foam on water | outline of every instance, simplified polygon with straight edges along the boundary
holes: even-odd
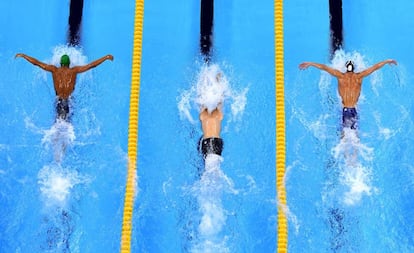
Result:
[[[50,64],[57,65],[55,66],[60,66],[60,64],[61,56],[65,54],[69,56],[70,60],[70,67],[76,66],[79,65],[83,65],[87,63],[87,58],[83,53],[81,48],[74,47],[70,47],[66,45],[57,45],[53,50],[53,55],[51,59],[50,60]]]
[[[88,181],[85,177],[81,176],[77,171],[67,168],[62,167],[61,163],[63,160],[67,147],[72,145],[76,137],[75,138],[74,128],[72,124],[63,120],[58,119],[51,127],[50,129],[43,131],[42,143],[47,149],[52,151],[54,156],[54,160],[51,164],[43,166],[43,167],[38,174],[38,182],[40,186],[40,190],[45,201],[46,206],[51,206],[49,205],[64,207],[71,195],[72,190],[76,185]]]
[[[201,69],[198,78],[196,88],[197,95],[194,101],[201,107],[205,107],[210,113],[221,103],[225,100],[225,98],[230,96],[230,91],[227,78],[223,74],[218,66],[219,65],[212,65]]]
[[[68,202],[70,198],[71,193],[76,185],[88,182],[88,178],[79,174],[78,172],[61,166],[58,164],[52,164],[50,165],[46,165],[39,171],[38,176],[38,182],[42,196],[46,206],[54,206],[65,207]]]
[[[205,158],[205,169],[200,180],[193,185],[192,190],[197,199],[199,207],[199,211],[201,215],[201,219],[198,228],[198,240],[191,251],[195,253],[208,252],[223,253],[230,252],[226,243],[227,239],[227,236],[221,234],[222,230],[226,223],[227,215],[222,203],[222,194],[227,192],[228,193],[237,194],[238,192],[234,188],[233,183],[223,172],[220,167],[220,165],[223,160],[221,156],[210,154]]]
[[[196,123],[191,113],[194,108],[199,112],[201,108],[206,108],[210,112],[214,110],[219,104],[230,104],[231,112],[231,117],[227,117],[230,121],[230,118],[236,119],[240,118],[244,111],[247,100],[246,98],[248,89],[246,88],[239,92],[237,92],[231,88],[229,81],[217,64],[203,66],[200,71],[195,82],[190,89],[182,92],[178,103],[178,107],[181,117],[188,119],[192,124]]]
[[[44,135],[42,139],[42,144],[47,146],[47,148],[51,146],[54,154],[54,158],[56,162],[61,162],[66,151],[66,148],[73,143],[76,137],[75,134],[74,129],[72,124],[64,120],[58,119],[52,126],[50,129],[44,131]]]
[[[180,114],[180,116],[187,119],[193,124],[197,123],[196,122],[192,116],[190,111],[191,111],[192,106],[193,94],[195,94],[195,87],[193,86],[189,90],[182,92],[180,100],[178,103],[178,107]]]
[[[378,112],[374,112],[373,115],[375,119],[376,124],[378,127],[378,132],[379,134],[385,141],[389,139],[397,134],[397,131],[386,127],[383,127],[383,123],[381,121],[381,116]],[[408,118],[407,117],[406,112],[402,111],[402,119]]]
[[[371,185],[371,168],[367,165],[373,158],[373,149],[361,143],[356,131],[348,128],[343,128],[343,136],[339,143],[333,148],[332,152],[340,167],[340,181],[347,189],[344,194],[343,198],[343,202],[348,205],[353,205],[359,202],[364,194],[368,196],[372,194],[373,187]]]
[[[347,52],[343,50],[336,50],[330,66],[342,72],[346,72],[346,67],[345,65],[348,60],[350,60],[354,62],[355,72],[359,72],[364,70],[367,68],[367,64],[365,62],[364,56],[360,54],[360,53],[356,51],[352,52]]]

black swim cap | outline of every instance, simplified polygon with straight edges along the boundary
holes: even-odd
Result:
[[[347,69],[347,72],[354,72],[354,65],[353,61],[349,60],[348,60],[345,65]]]

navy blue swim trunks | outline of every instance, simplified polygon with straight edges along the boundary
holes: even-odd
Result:
[[[68,99],[66,99],[58,98],[56,102],[56,109],[57,117],[61,119],[65,120],[68,118],[69,114],[69,103]]]
[[[343,109],[343,114],[342,118],[343,122],[343,127],[347,128],[356,129],[357,129],[357,123],[358,117],[357,112],[355,108],[351,108],[345,107]]]
[[[209,138],[201,139],[200,142],[199,148],[201,153],[202,153],[204,158],[209,154],[215,154],[221,156],[223,148],[223,141],[221,138],[215,137],[211,137]]]

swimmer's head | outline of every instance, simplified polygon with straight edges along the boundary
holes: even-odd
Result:
[[[61,60],[60,62],[61,66],[69,67],[70,63],[70,59],[68,55],[64,54],[66,55],[62,55]]]
[[[347,70],[347,72],[354,72],[354,63],[350,60],[348,61],[347,61],[345,65]]]

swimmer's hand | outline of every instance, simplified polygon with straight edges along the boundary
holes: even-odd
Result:
[[[111,55],[109,54],[105,56],[105,59],[113,61],[114,57]]]
[[[391,59],[387,60],[387,63],[391,65],[397,65],[397,61],[393,60],[394,59]]]
[[[24,57],[24,54],[22,53],[17,53],[15,56],[15,58],[20,57]]]
[[[309,67],[310,65],[311,67],[311,63],[309,62],[304,62],[299,65],[299,69],[303,70]]]

